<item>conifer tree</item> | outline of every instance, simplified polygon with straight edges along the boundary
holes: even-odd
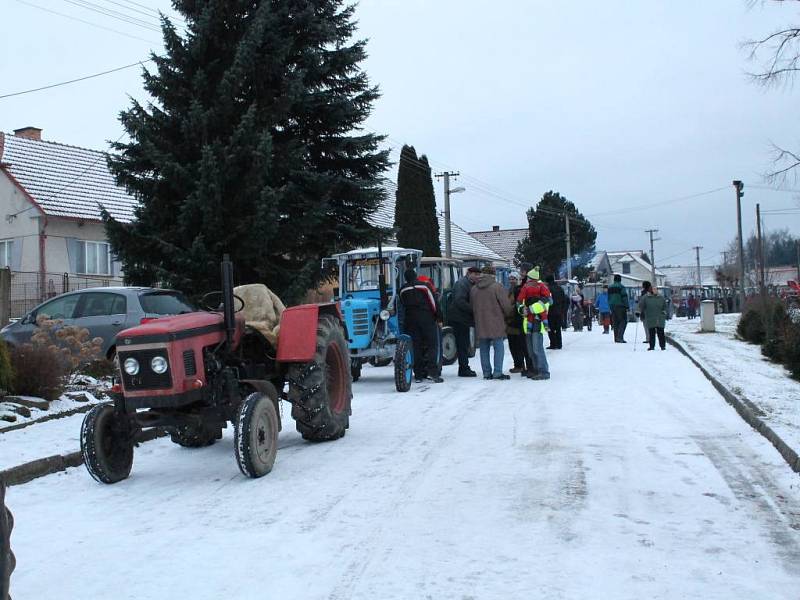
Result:
[[[593,226],[578,210],[574,204],[556,192],[548,191],[543,196],[535,208],[530,208],[527,212],[529,227],[528,235],[518,244],[516,255],[517,261],[540,265],[544,274],[556,274],[559,265],[565,258],[566,251],[564,215],[566,211],[570,219],[571,250],[573,257],[594,249],[597,234]]]
[[[152,55],[155,71],[144,71],[144,86],[153,99],[147,106],[134,101],[119,117],[131,141],[115,144],[109,165],[116,178],[139,202],[133,224],[123,224],[104,214],[108,236],[130,282],[140,284],[163,283],[194,294],[219,288],[219,260],[227,252],[235,262],[237,283],[264,282],[287,301],[297,300],[320,280],[319,258],[358,245],[376,232],[367,220],[384,198],[379,176],[388,167],[388,153],[377,148],[383,137],[359,130],[379,94],[359,65],[365,59],[365,41],[354,41],[354,8],[338,0],[174,0],[173,5],[186,22],[186,33],[181,35],[167,18],[162,23],[166,51],[163,56]]]
[[[426,155],[418,157],[413,146],[404,145],[401,151],[398,174],[395,210],[395,225],[398,243],[401,247],[421,249],[425,256],[441,257],[439,229],[431,170]]]

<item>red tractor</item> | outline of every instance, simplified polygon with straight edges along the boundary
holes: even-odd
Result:
[[[339,309],[335,303],[297,306],[284,310],[280,318],[280,334],[274,343],[258,330],[247,325],[241,313],[245,302],[234,294],[232,265],[226,254],[222,263],[222,300],[220,309],[160,318],[120,332],[117,337],[117,354],[121,381],[112,389],[113,402],[97,405],[85,417],[81,431],[81,448],[86,468],[97,481],[110,484],[126,479],[131,471],[134,447],[145,429],[156,428],[168,432],[173,442],[186,447],[209,446],[222,436],[222,430],[231,421],[235,429],[235,456],[241,472],[251,478],[261,477],[271,471],[276,455],[278,433],[281,427],[278,402],[281,398],[292,405],[291,414],[302,437],[315,442],[341,438],[348,429],[352,395],[348,348]]]

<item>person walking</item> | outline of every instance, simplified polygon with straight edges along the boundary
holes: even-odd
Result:
[[[480,361],[484,379],[506,380],[511,378],[503,373],[504,345],[506,330],[506,316],[511,308],[507,292],[500,283],[496,281],[495,270],[492,266],[482,268],[480,277],[470,292],[470,302],[472,306],[475,323],[475,329],[480,351]],[[490,357],[490,348],[493,352],[494,368]]]
[[[648,333],[649,346],[648,351],[654,350],[657,336],[661,351],[666,349],[665,334],[664,330],[666,317],[666,301],[664,297],[656,292],[649,281],[643,282],[643,293],[639,303],[639,312],[636,316],[641,318]]]
[[[561,286],[557,284],[553,275],[551,273],[545,280],[552,299],[552,303],[548,308],[548,318],[550,327],[548,332],[549,342],[547,349],[563,349],[562,330],[567,314],[564,306],[569,304],[566,295]]]
[[[523,331],[522,322],[516,309],[516,299],[521,287],[520,282],[520,274],[516,271],[511,271],[509,275],[509,286],[508,295],[510,307],[506,320],[506,331],[509,348],[514,362],[514,367],[509,371],[512,373],[519,373],[524,377],[530,372],[535,371],[531,357],[528,353],[525,335]]]
[[[453,287],[452,300],[448,313],[448,321],[453,328],[456,344],[458,360],[458,377],[474,377],[478,374],[469,367],[470,328],[474,326],[474,319],[472,307],[470,303],[470,291],[480,276],[480,269],[476,267],[469,267],[466,274],[457,281]]]
[[[441,310],[431,287],[424,282],[419,280],[416,273],[412,268],[403,273],[406,283],[400,290],[400,300],[405,311],[404,326],[405,332],[411,337],[414,351],[414,373],[416,382],[428,381],[439,383],[444,382],[440,375],[438,323],[441,319]]]
[[[603,327],[603,334],[608,334],[611,322],[611,311],[608,298],[608,285],[603,285],[603,291],[596,297],[594,306],[599,313],[600,321]]]
[[[695,294],[690,293],[687,300],[687,305],[688,319],[692,319],[696,318],[697,308],[697,300],[694,295]]]
[[[570,298],[571,304],[570,308],[571,314],[571,319],[574,331],[579,332],[583,330],[585,318],[584,319],[583,307],[584,297],[579,287],[576,287],[573,292]]]
[[[612,314],[612,325],[614,333],[614,339],[615,343],[626,343],[624,336],[627,325],[627,315],[629,307],[629,303],[627,290],[621,282],[621,275],[615,274],[613,278],[613,282],[609,287],[608,294],[609,304]]]
[[[548,309],[552,302],[549,288],[539,281],[539,268],[535,267],[528,272],[528,279],[525,284],[520,290],[517,299],[518,306],[523,319],[523,325],[526,336],[526,343],[536,372],[528,375],[529,379],[541,380],[550,378],[549,366],[546,357],[544,346],[544,334],[548,328]]]

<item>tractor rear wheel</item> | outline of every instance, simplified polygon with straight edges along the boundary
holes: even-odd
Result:
[[[214,427],[206,425],[194,425],[189,424],[176,427],[169,431],[171,442],[187,448],[199,448],[208,446],[213,444],[216,440],[221,438],[222,431],[220,427]]]
[[[133,460],[133,440],[130,420],[123,415],[118,414],[111,403],[104,403],[96,406],[88,412],[82,423],[80,441],[84,463],[91,476],[99,482],[108,484],[115,483],[127,478],[130,474]]]
[[[252,478],[262,477],[272,470],[276,456],[278,443],[279,419],[274,400],[268,396],[259,392],[253,392],[242,402],[235,428],[235,454],[238,466],[243,474]]]
[[[457,359],[457,348],[455,335],[452,327],[448,326],[442,327],[441,336],[442,364],[446,365],[452,365]]]
[[[322,441],[334,440],[344,436],[349,424],[349,417],[351,410],[352,388],[348,347],[339,321],[329,315],[321,315],[317,325],[315,354],[311,362],[304,364],[292,364],[288,371],[289,389],[288,393],[297,430],[305,440]]]
[[[411,339],[406,336],[401,336],[397,342],[394,359],[394,363],[396,390],[399,392],[406,392],[410,390],[411,386],[413,370],[413,349]]]

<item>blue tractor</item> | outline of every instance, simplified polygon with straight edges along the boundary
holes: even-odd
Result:
[[[411,338],[402,332],[403,311],[398,296],[405,270],[418,267],[422,254],[421,250],[379,246],[372,248],[357,249],[346,253],[336,254],[332,258],[338,262],[339,278],[339,292],[337,297],[346,326],[350,354],[352,378],[354,382],[360,378],[362,366],[366,361],[375,366],[385,366],[393,362],[396,388],[398,392],[406,392],[411,388],[413,363],[413,350]]]

